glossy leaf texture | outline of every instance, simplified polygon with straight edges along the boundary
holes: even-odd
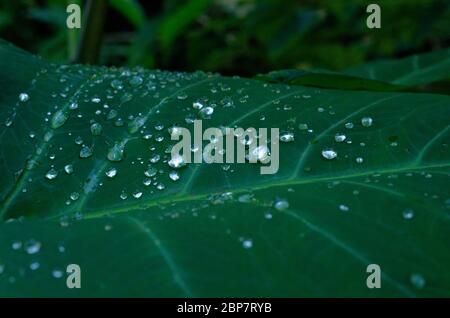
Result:
[[[188,73],[50,64],[2,42],[0,48],[0,139],[0,214],[0,296],[98,296],[151,297],[216,296],[383,297],[450,296],[450,253],[449,138],[450,98],[444,95],[397,92],[372,92],[270,84],[255,80],[200,72]],[[203,127],[280,128],[279,172],[272,175],[260,175],[261,164],[190,164],[174,170],[169,164],[171,141],[168,131],[173,125],[192,129],[192,119],[203,119]],[[66,285],[66,266],[77,263],[81,269],[81,289],[69,289]],[[381,289],[369,289],[366,284],[368,264],[379,264],[381,272]]]

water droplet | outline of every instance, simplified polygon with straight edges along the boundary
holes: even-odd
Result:
[[[111,109],[108,113],[106,117],[107,120],[110,120],[115,118],[116,116],[117,118],[118,112],[116,111],[117,110]]]
[[[117,162],[122,160],[124,156],[124,146],[126,146],[122,143],[117,143],[112,147],[111,147],[107,155],[108,160],[112,161],[113,162]]]
[[[340,204],[339,206],[339,210],[343,211],[344,212],[345,212],[349,211],[349,207],[343,204]]]
[[[134,76],[130,79],[129,84],[134,87],[140,86],[143,82],[143,81],[142,77],[135,75],[137,76]]]
[[[336,133],[335,137],[335,141],[337,142],[341,142],[345,141],[346,137],[346,135],[342,133]]]
[[[33,271],[38,269],[40,266],[39,262],[32,262],[30,265],[30,269]]]
[[[204,119],[208,119],[213,113],[215,108],[208,106],[203,108],[199,111],[200,118],[201,116]]]
[[[402,212],[402,214],[403,218],[407,220],[409,220],[413,218],[414,216],[414,211],[411,209],[407,209]]]
[[[117,173],[117,169],[113,167],[109,169],[105,172],[105,173],[107,177],[111,178],[115,177]]]
[[[83,143],[83,138],[82,140],[81,136],[77,136],[75,139],[75,144],[80,145]]]
[[[52,271],[52,275],[53,277],[58,279],[62,277],[63,276],[63,272],[60,270],[56,269]]]
[[[253,243],[251,239],[246,239],[242,241],[242,244],[243,248],[248,249],[249,249],[253,247]]]
[[[270,155],[270,152],[267,146],[263,145],[256,147],[252,152],[252,156],[258,160],[263,163],[266,163]]]
[[[184,100],[188,98],[188,95],[185,93],[183,93],[177,96],[178,101],[179,100]]]
[[[250,193],[246,193],[248,194],[243,194],[238,197],[238,202],[245,203],[249,203],[253,201],[254,199],[254,194]]]
[[[160,131],[164,129],[164,124],[163,124],[159,122],[154,125],[155,130]]]
[[[12,249],[15,250],[19,250],[22,246],[22,242],[20,241],[14,241],[12,244]]]
[[[112,88],[117,89],[115,90],[119,90],[123,89],[123,85],[122,81],[118,79],[113,79],[115,80],[112,80],[110,84]]]
[[[298,126],[299,130],[307,130],[308,128],[308,124],[304,123],[300,123]]]
[[[322,151],[322,155],[325,159],[330,160],[335,159],[337,156],[337,152],[332,149],[325,149],[323,150]]]
[[[358,163],[361,163],[359,164],[363,163],[364,159],[361,157],[357,157],[355,161]]]
[[[281,211],[285,210],[289,208],[289,202],[287,200],[283,199],[277,199],[274,203],[274,208],[279,211]]]
[[[135,118],[128,124],[128,129],[130,133],[134,133],[138,131],[145,123],[146,122],[146,118],[141,116],[139,116]]]
[[[168,131],[171,136],[177,136],[181,135],[182,131],[183,130],[179,127],[177,126],[173,126],[168,128]]]
[[[56,129],[64,125],[68,118],[69,118],[69,114],[67,111],[63,110],[59,110],[53,114],[51,121],[51,127],[54,129]]]
[[[25,247],[25,251],[29,254],[35,254],[39,252],[41,248],[41,244],[40,242],[33,239],[32,239],[27,242],[26,241]]]
[[[294,141],[294,134],[291,132],[282,132],[279,137],[280,141],[285,142],[290,142]]]
[[[70,198],[72,201],[76,201],[79,197],[80,196],[78,192],[72,192],[70,196]]]
[[[137,199],[139,199],[142,195],[143,193],[141,191],[137,190],[134,192],[133,193],[133,197]]]
[[[93,123],[90,128],[91,130],[92,135],[97,136],[101,135],[102,131],[102,125],[98,123]]]
[[[157,169],[154,167],[150,167],[143,173],[148,177],[152,177],[156,175],[157,173]]]
[[[52,180],[56,178],[58,175],[58,171],[53,168],[52,168],[46,173],[45,177],[49,180]]]
[[[370,117],[363,117],[361,120],[361,122],[362,126],[367,127],[368,127],[372,126],[373,122],[373,119]]]
[[[183,156],[176,154],[178,155],[173,155],[171,159],[168,161],[168,165],[171,167],[176,169],[179,168],[183,167],[185,164],[183,157]]]
[[[64,170],[68,175],[69,173],[69,175],[73,173],[73,166],[72,164],[68,164],[64,166]]]
[[[19,99],[21,102],[25,102],[29,100],[29,95],[26,93],[20,93],[19,95]]]
[[[164,190],[165,189],[165,185],[161,183],[157,184],[156,188],[159,190]]]
[[[123,192],[120,194],[120,198],[123,200],[126,200],[128,196],[127,195],[125,192]]]
[[[61,253],[64,253],[66,249],[65,246],[64,246],[60,244],[58,247],[58,251]]]
[[[204,107],[204,103],[200,100],[196,100],[198,101],[194,101],[192,106],[193,106],[194,109],[198,109],[199,110],[203,108]]]
[[[78,104],[76,102],[72,102],[69,106],[70,111],[71,110],[74,110],[78,108]]]
[[[350,129],[352,129],[354,126],[354,124],[350,122],[349,122],[345,124],[345,128]]]
[[[81,149],[80,148],[79,157],[82,158],[87,158],[93,155],[93,149],[90,147],[83,145]]]
[[[152,181],[151,180],[150,178],[147,178],[143,180],[143,184],[146,186],[150,186]]]
[[[415,273],[410,276],[410,281],[413,286],[418,289],[423,289],[425,286],[426,285],[426,281],[424,277],[420,274]]]
[[[5,125],[6,127],[10,127],[11,126],[13,122],[12,118],[8,117],[5,121]]]
[[[124,122],[122,118],[117,118],[114,123],[115,126],[118,127],[122,127],[124,124]]]
[[[171,171],[169,174],[170,179],[174,181],[180,180],[178,179],[180,178],[178,172],[174,171]]]

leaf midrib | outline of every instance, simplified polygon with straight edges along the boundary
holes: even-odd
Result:
[[[399,173],[411,171],[424,170],[438,168],[445,168],[450,167],[450,163],[436,163],[438,164],[422,165],[423,166],[409,164],[403,167],[393,167],[386,169],[374,170],[358,173],[329,176],[324,177],[320,176],[308,179],[287,179],[269,184],[263,183],[253,186],[231,190],[229,191],[236,194],[252,191],[256,191],[278,187],[298,185],[337,181],[379,174],[383,175],[386,174]],[[140,210],[159,205],[183,202],[188,202],[205,199],[212,195],[217,195],[225,192],[228,190],[222,190],[222,191],[203,193],[195,195],[180,195],[169,197],[162,197],[158,199],[151,198],[147,201],[139,201],[141,202],[115,208],[107,208],[84,215],[84,219],[96,219],[107,215],[110,216],[112,215]],[[60,214],[58,215],[49,217],[48,220],[57,220],[65,214]]]

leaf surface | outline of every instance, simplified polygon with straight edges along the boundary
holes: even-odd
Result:
[[[3,221],[0,226],[0,296],[153,296],[358,296],[379,297],[450,296],[449,213],[449,133],[450,98],[444,95],[338,90],[264,83],[254,80],[201,73],[184,73],[50,64],[2,42],[0,46],[0,67],[4,74],[0,79],[0,143],[0,211]],[[261,164],[191,164],[176,170],[179,180],[170,179],[167,148],[173,145],[167,128],[176,125],[193,129],[187,121],[202,117],[193,105],[200,98],[215,109],[210,119],[203,119],[203,127],[279,128],[294,135],[293,142],[280,142],[280,170],[274,175],[260,175]],[[65,280],[67,264],[79,264],[82,271],[82,289],[67,289]],[[378,263],[382,270],[382,289],[367,289],[366,266]],[[107,159],[113,145],[124,145],[123,160],[115,162]],[[327,160],[321,154],[328,148],[338,153],[335,159]],[[371,126],[361,124],[364,117],[372,118]],[[336,134],[345,135],[344,142],[336,142]],[[19,101],[22,93],[28,94],[29,100]],[[107,177],[112,168],[117,169],[114,177]],[[71,174],[66,173],[68,164],[74,168]]]

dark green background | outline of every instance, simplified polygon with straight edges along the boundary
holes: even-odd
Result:
[[[110,0],[105,15],[105,23],[101,38],[101,49],[96,64],[109,65],[139,65],[149,68],[188,71],[199,70],[216,71],[226,75],[252,76],[259,73],[288,68],[323,68],[339,70],[379,58],[396,58],[418,53],[422,53],[448,47],[450,36],[450,2],[445,0],[400,0],[376,1],[382,8],[382,28],[370,30],[366,26],[366,7],[371,1],[358,0],[348,1],[298,1],[252,0],[248,1],[230,0],[178,0],[158,1]],[[9,41],[33,53],[37,53],[50,60],[66,62],[75,55],[77,32],[69,31],[65,25],[66,16],[65,7],[68,3],[81,3],[84,15],[87,2],[78,0],[16,1],[0,0],[0,37]]]

